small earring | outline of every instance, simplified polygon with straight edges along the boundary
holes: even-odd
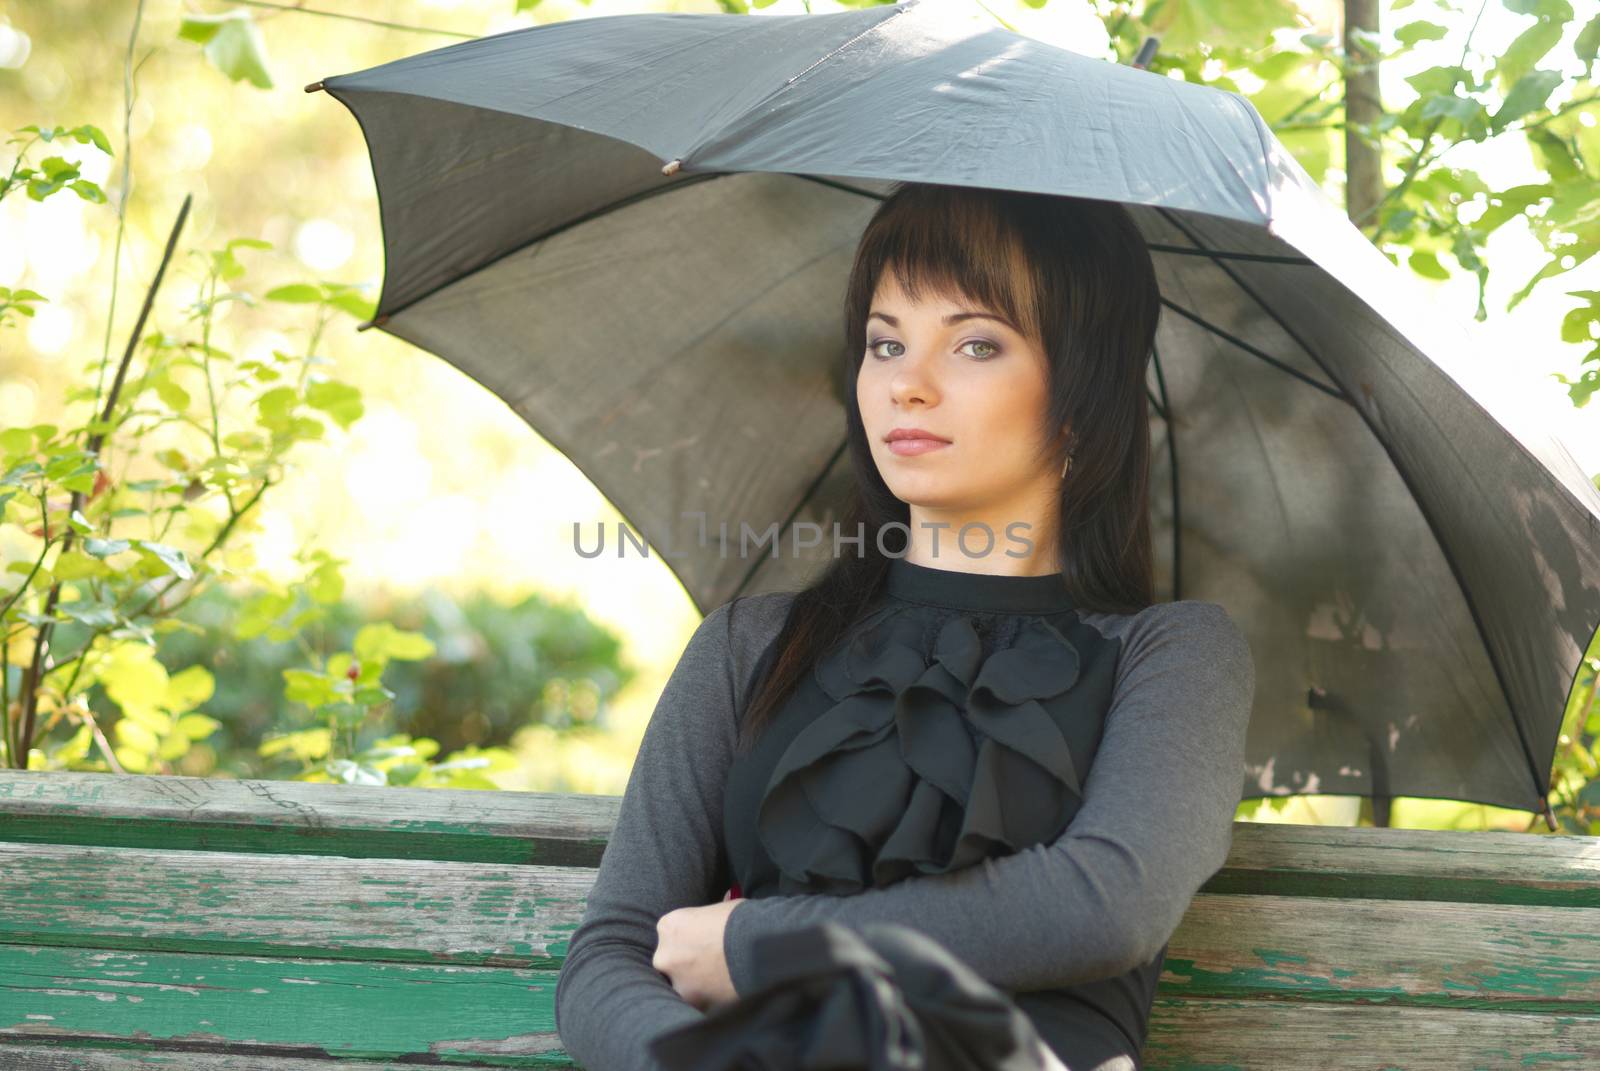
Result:
[[[1072,462],[1072,455],[1068,454],[1063,465],[1061,473],[1061,478],[1065,478]]]

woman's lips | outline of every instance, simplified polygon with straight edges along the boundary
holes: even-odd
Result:
[[[893,453],[903,456],[911,456],[930,452],[951,445],[950,443],[942,440],[926,438],[903,438],[890,441],[887,446]]]

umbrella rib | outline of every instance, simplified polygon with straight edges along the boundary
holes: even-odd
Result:
[[[1151,355],[1163,404],[1159,409],[1166,427],[1169,462],[1173,535],[1172,540],[1173,600],[1181,599],[1181,529],[1178,457],[1175,444],[1175,428],[1170,416],[1170,400],[1168,396],[1158,351],[1153,345]]]
[[[1309,358],[1319,366],[1330,379],[1335,379],[1315,352],[1295,330],[1244,280],[1219,259],[1213,258],[1216,266],[1294,341]],[[1157,212],[1190,240],[1198,251],[1209,255],[1213,252],[1199,239],[1191,228],[1187,226],[1168,209],[1157,206]],[[1353,401],[1341,390],[1337,395],[1355,407]],[[1284,366],[1287,371],[1294,371]]]
[[[879,19],[853,36],[832,48],[801,71],[790,77],[781,85],[731,118],[721,127],[700,139],[699,143],[676,155],[675,160],[680,166],[686,166],[695,153],[724,139],[730,131],[768,105],[817,67],[868,35],[876,32],[911,9],[918,0],[911,1]]]
[[[848,446],[848,435],[835,450],[814,480],[809,484],[782,522],[775,542],[775,546],[781,543],[781,533],[789,528],[794,519],[820,487]],[[751,565],[734,589],[735,596],[741,593],[753,578],[761,560],[757,558],[755,564]]]
[[[1175,246],[1162,243],[1146,243],[1151,251],[1178,255],[1201,256],[1216,259],[1226,259],[1307,266],[1314,266],[1315,262],[1306,257],[1269,254],[1261,254],[1216,250],[1205,248]]]
[[[1147,386],[1146,390],[1147,400],[1158,416],[1165,420],[1169,419],[1167,413],[1154,392]]]
[[[1462,573],[1459,564],[1440,534],[1441,529],[1420,495],[1409,473],[1399,463],[1390,444],[1378,431],[1367,412],[1351,401],[1351,407],[1356,411],[1385,452],[1422,516],[1454,578],[1483,645],[1485,654],[1499,686],[1533,781],[1533,795],[1540,805],[1530,811],[1548,815],[1547,789],[1525,727],[1515,709],[1504,669],[1487,637],[1482,616]],[[1218,267],[1295,341],[1307,355],[1327,372],[1327,368],[1311,348],[1246,281],[1240,278],[1226,265],[1219,263]],[[1188,227],[1165,209],[1157,210],[1198,247],[1205,248]]]
[[[1264,351],[1170,300],[1162,296],[1161,303],[1196,323],[1208,331],[1336,399],[1355,406],[1353,401],[1341,390],[1314,379],[1274,357]]]

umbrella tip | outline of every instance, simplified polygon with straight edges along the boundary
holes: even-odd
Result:
[[[669,176],[675,173],[681,168],[682,162],[680,158],[675,158],[660,169],[663,175]]]
[[[307,85],[303,88],[306,93],[311,93],[324,89],[324,84],[321,80]]]
[[[1154,58],[1159,46],[1160,37],[1155,36],[1147,36],[1143,42],[1134,59],[1130,62],[1130,66],[1141,69],[1147,69]]]

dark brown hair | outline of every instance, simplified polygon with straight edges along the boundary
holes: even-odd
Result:
[[[1059,443],[1058,428],[1069,427],[1072,439],[1052,460],[1059,470],[1068,449],[1073,459],[1059,499],[1058,556],[1069,592],[1079,607],[1107,612],[1134,612],[1154,602],[1148,498],[1150,441],[1145,376],[1160,310],[1158,283],[1148,248],[1130,214],[1120,203],[1054,195],[916,183],[899,184],[876,210],[861,236],[846,291],[843,379],[850,459],[856,479],[841,525],[844,536],[864,533],[858,555],[836,554],[817,580],[797,594],[741,721],[738,748],[746,751],[809,669],[879,594],[892,554],[904,554],[910,507],[890,491],[873,460],[854,389],[866,346],[866,322],[881,273],[890,270],[913,301],[930,292],[969,300],[1011,318],[1047,355],[1050,395],[1043,442]]]

